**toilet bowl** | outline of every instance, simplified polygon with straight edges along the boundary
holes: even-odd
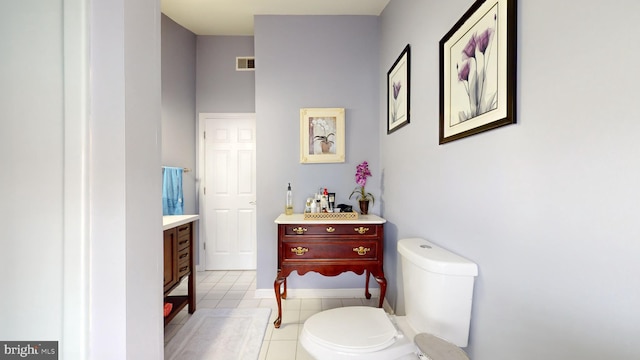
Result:
[[[406,316],[395,316],[387,314],[383,309],[361,306],[339,308],[328,310],[315,314],[305,321],[299,341],[309,354],[318,360],[363,359],[371,360],[416,359],[422,354],[433,360],[468,360],[466,354],[459,347],[467,347],[474,277],[477,276],[477,265],[421,238],[400,239],[398,246],[402,264]]]

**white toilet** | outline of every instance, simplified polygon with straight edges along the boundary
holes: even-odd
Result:
[[[310,355],[319,360],[360,359],[374,360],[409,359],[418,359],[420,353],[432,360],[460,360],[469,358],[459,347],[467,347],[469,330],[474,279],[478,274],[477,264],[422,239],[411,238],[398,241],[398,251],[401,256],[406,316],[388,315],[383,309],[363,306],[338,308],[324,311],[311,316],[304,324],[300,337],[300,342]]]

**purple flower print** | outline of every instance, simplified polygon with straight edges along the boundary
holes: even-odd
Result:
[[[462,51],[465,58],[475,58],[476,42],[476,37],[474,33],[469,40],[469,41]]]
[[[458,73],[459,82],[460,81],[468,81],[468,79],[470,71],[470,62],[468,61],[466,61],[463,66],[461,70]]]
[[[459,121],[463,122],[494,109],[497,107],[497,91],[491,94],[487,94],[486,80],[487,66],[491,53],[491,46],[495,37],[495,23],[494,27],[490,27],[481,32],[472,34],[466,45],[461,52],[463,63],[461,67],[457,63],[458,80],[463,83],[469,100],[469,111],[460,111],[458,114]],[[498,18],[494,15],[494,21]]]
[[[485,52],[490,42],[491,36],[493,34],[493,30],[492,28],[488,28],[477,37],[478,50],[483,54],[485,54]]]
[[[391,121],[392,123],[396,121],[397,119],[397,115],[399,102],[398,98],[400,94],[400,90],[402,86],[401,81],[397,81],[399,82],[393,82],[392,86],[393,88],[393,104],[392,117]]]
[[[401,88],[401,82],[399,81],[393,83],[393,95],[394,99],[397,99],[398,96]]]

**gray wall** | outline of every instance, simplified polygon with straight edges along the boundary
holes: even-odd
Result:
[[[0,146],[3,154],[1,182],[6,190],[0,211],[4,231],[0,259],[0,272],[4,287],[0,301],[0,339],[24,341],[59,340],[60,359],[160,359],[163,353],[162,289],[162,270],[160,176],[160,18],[156,0],[130,2],[109,0],[77,1],[34,0],[30,1],[5,2],[0,17],[0,51],[3,55]]]
[[[632,106],[637,102],[639,72],[635,70],[640,50],[635,45],[637,32],[628,31],[628,24],[635,23],[640,6],[635,0],[606,3],[595,1],[519,1],[518,19],[517,124],[438,146],[438,42],[473,2],[469,1],[393,0],[380,17],[382,30],[380,75],[386,72],[407,42],[412,45],[412,85],[411,124],[391,135],[381,135],[381,164],[384,173],[383,214],[391,222],[387,232],[386,273],[394,280],[398,256],[393,252],[398,238],[414,236],[424,237],[478,263],[480,272],[476,282],[469,353],[474,360],[505,359],[639,359],[640,349],[636,344],[640,329],[639,242],[640,171],[638,164],[640,121]],[[402,310],[401,284],[390,282],[389,300]],[[384,121],[385,91],[379,91],[380,122]]]
[[[197,36],[197,63],[196,67],[197,81],[196,110],[198,114],[203,112],[226,113],[255,113],[255,73],[251,71],[235,71],[236,56],[254,56],[254,36]]]
[[[0,274],[4,280],[0,311],[0,339],[9,340],[60,339],[62,335],[62,315],[57,311],[42,311],[42,309],[61,309],[63,305],[63,294],[64,200],[62,192],[64,185],[64,104],[62,93],[64,88],[62,22],[62,1],[41,1],[37,3],[8,2],[0,15],[0,52],[3,56],[0,72],[2,95],[0,99],[1,128],[0,133],[0,150],[3,154],[1,162],[3,169],[0,182],[6,190],[0,211],[4,231],[0,256]]]
[[[194,214],[198,213],[196,201],[196,117],[195,107],[196,95],[196,35],[176,23],[163,13],[161,26],[162,32],[162,57],[161,61],[162,71],[162,161],[163,165],[187,168],[193,170],[183,174],[184,214]]]
[[[89,126],[90,140],[88,153],[90,188],[90,262],[90,351],[92,359],[157,359],[163,355],[163,319],[157,310],[162,306],[162,254],[161,187],[160,167],[161,163],[161,83],[160,14],[155,0],[131,1],[96,0],[91,2],[91,77],[89,94],[91,114]]]
[[[356,165],[367,159],[374,175],[367,184],[367,190],[380,195],[379,134],[381,127],[378,121],[378,80],[376,74],[378,69],[379,29],[378,17],[370,16],[255,16],[257,142],[257,231],[258,235],[257,284],[258,289],[272,289],[277,267],[277,229],[273,221],[283,210],[287,183],[291,182],[294,195],[294,212],[303,212],[305,199],[322,186],[336,192],[338,203],[349,203],[348,197],[355,186],[354,176]],[[299,110],[312,107],[344,107],[346,111],[346,162],[337,164],[299,164]],[[287,282],[290,288],[363,288],[364,276],[357,277],[350,273],[335,277],[324,277],[309,272],[302,280],[293,274]],[[372,213],[380,213],[377,201]]]

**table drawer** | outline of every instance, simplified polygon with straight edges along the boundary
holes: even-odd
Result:
[[[341,225],[333,224],[301,225],[296,224],[295,224],[285,226],[285,235],[318,235],[329,236],[334,235],[377,236],[378,226],[374,225],[364,224],[349,225],[339,224]]]
[[[377,259],[378,251],[377,246],[377,242],[373,241],[351,241],[347,242],[289,242],[283,243],[284,260],[323,259],[343,260],[364,259]]]

